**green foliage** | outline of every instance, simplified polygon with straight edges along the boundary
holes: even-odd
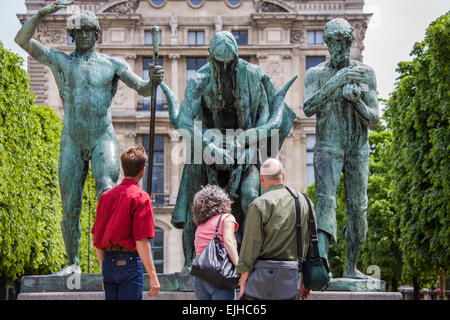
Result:
[[[450,266],[450,252],[449,248],[450,232],[449,216],[450,208],[450,163],[449,159],[450,143],[450,130],[449,123],[450,115],[449,100],[450,66],[448,62],[448,53],[450,49],[450,12],[448,12],[429,25],[424,42],[415,44],[411,54],[415,58],[411,61],[399,63],[397,71],[401,74],[387,103],[386,118],[393,133],[393,138],[395,142],[392,146],[393,168],[392,182],[394,190],[393,195],[398,216],[396,222],[401,230],[399,239],[403,260],[403,279],[408,282],[416,278],[421,286],[437,282],[439,267],[448,270]]]
[[[391,184],[392,178],[391,172],[392,162],[391,150],[392,140],[392,132],[379,125],[374,132],[371,132],[369,138],[370,150],[369,167],[370,171],[368,185],[368,209],[367,213],[368,227],[368,231],[366,240],[361,251],[360,260],[363,270],[367,270],[369,266],[374,265],[380,267],[381,278],[386,281],[389,289],[395,291],[399,285],[400,281],[402,267],[401,260],[401,254],[398,241],[399,237],[399,231],[398,226],[395,222],[396,211],[392,197],[392,188]]]
[[[29,82],[25,72],[21,67],[22,59],[0,46],[0,220],[0,273],[11,281],[26,273],[40,273],[49,272],[59,267],[63,260],[63,247],[60,233],[54,231],[59,228],[60,219],[58,214],[60,210],[59,191],[57,180],[57,158],[59,138],[61,127],[60,121],[49,107],[34,107],[34,96],[29,87]]]
[[[9,282],[15,281],[25,274],[47,274],[59,270],[66,262],[64,244],[61,232],[61,204],[58,181],[58,153],[62,125],[60,120],[50,107],[34,106],[34,96],[29,86],[29,81],[25,72],[21,67],[23,62],[21,58],[5,49],[0,43],[0,277],[7,278]],[[82,237],[80,245],[80,259],[83,272],[87,272],[87,245],[89,229],[88,218],[88,200],[91,200],[91,225],[93,224],[97,202],[92,174],[89,173],[88,185],[91,192],[89,197],[86,189],[83,197],[82,226]],[[95,258],[95,250],[91,245],[91,272],[98,272],[98,265]]]
[[[98,204],[95,188],[95,182],[90,167],[84,188],[82,209],[81,216],[81,226],[82,230],[79,249],[79,257],[80,267],[83,273],[101,273],[97,260],[95,248],[93,245],[93,236],[90,232],[95,221],[97,204]],[[89,210],[90,212],[90,221],[89,218]],[[88,253],[88,248],[90,249],[89,254]],[[89,267],[87,266],[89,261]]]
[[[337,206],[336,210],[337,230],[338,230],[337,237],[337,242],[330,241],[330,246],[328,254],[329,264],[330,271],[332,272],[334,278],[338,278],[342,277],[344,270],[346,261],[346,257],[345,240],[343,233],[343,229],[346,223],[345,206],[345,194],[343,180],[343,175],[341,175],[340,183],[338,187],[337,196]],[[316,204],[316,186],[314,182],[312,185],[308,187],[305,193]]]

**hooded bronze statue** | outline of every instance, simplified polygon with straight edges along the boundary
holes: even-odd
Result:
[[[193,244],[196,226],[193,222],[191,208],[194,194],[207,184],[214,184],[225,188],[234,201],[232,211],[240,225],[240,232],[237,236],[239,242],[244,229],[245,213],[250,203],[262,193],[259,177],[259,165],[268,157],[275,157],[279,151],[285,138],[289,132],[296,115],[284,102],[284,96],[296,78],[291,79],[278,93],[269,78],[259,67],[239,58],[237,43],[231,33],[224,31],[215,34],[209,45],[210,62],[197,71],[188,82],[183,103],[180,108],[170,89],[162,82],[161,87],[168,100],[170,119],[175,128],[179,130],[186,140],[191,152],[185,163],[176,203],[171,222],[176,228],[183,228],[183,246],[185,257],[184,268],[189,268],[195,256],[195,249]]]

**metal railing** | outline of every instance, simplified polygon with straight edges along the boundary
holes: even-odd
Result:
[[[152,204],[154,206],[164,206],[169,204],[170,194],[166,193],[153,193],[151,194]]]

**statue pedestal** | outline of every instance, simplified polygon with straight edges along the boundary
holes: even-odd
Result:
[[[362,292],[386,292],[386,285],[385,281],[372,278],[364,279],[340,278],[332,278],[328,287],[323,291],[339,291]]]
[[[104,300],[104,293],[102,290],[102,276],[99,274],[71,274],[73,275],[63,277],[54,275],[34,276],[26,276],[22,277],[21,286],[21,291],[18,296],[18,300]],[[399,292],[385,292],[385,282],[374,279],[358,280],[360,279],[344,279],[332,279],[328,288],[323,291],[314,291],[308,300],[403,300],[403,295]],[[193,289],[192,277],[185,273],[174,273],[172,274],[158,274],[158,278],[161,286],[160,294],[156,297],[149,297],[144,293],[143,300],[194,300],[196,299]],[[144,273],[144,291],[149,291],[148,275]]]
[[[55,293],[68,292],[72,293],[77,292],[89,292],[102,291],[102,278],[101,274],[75,274],[67,276],[48,275],[36,276],[24,276],[21,280],[21,293]],[[158,278],[161,286],[161,291],[173,291],[184,292],[193,291],[192,277],[185,273],[174,273],[170,274],[158,274]],[[144,291],[149,291],[149,285],[148,274],[144,273]]]
[[[178,36],[176,35],[171,35],[170,38],[170,44],[173,45],[177,45],[178,43]]]

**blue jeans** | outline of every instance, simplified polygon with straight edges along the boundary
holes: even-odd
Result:
[[[104,285],[105,295],[105,300],[142,300],[143,286],[143,271],[142,262],[137,252],[131,252],[114,251],[110,252],[105,252],[105,256],[103,260],[102,272]]]
[[[207,282],[197,278],[193,276],[193,282],[195,295],[198,300],[235,300],[235,289],[222,289],[216,288]]]

